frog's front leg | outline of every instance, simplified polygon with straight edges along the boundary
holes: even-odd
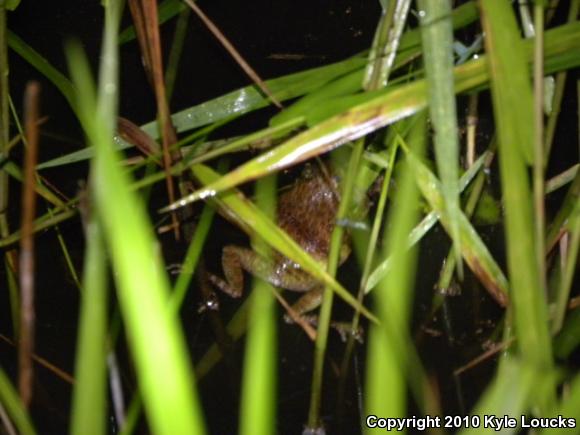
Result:
[[[259,255],[250,249],[229,245],[223,248],[222,257],[222,266],[225,280],[214,275],[210,274],[208,278],[216,287],[232,297],[240,297],[243,291],[244,283],[243,270],[268,282],[276,287],[298,291],[307,291],[311,289],[316,285],[316,281],[314,280],[301,269],[287,260],[275,261],[275,258],[265,258]]]

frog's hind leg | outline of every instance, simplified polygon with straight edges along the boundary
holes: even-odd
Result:
[[[256,254],[251,250],[236,246],[224,246],[222,253],[222,269],[226,280],[208,272],[208,278],[211,283],[225,293],[234,298],[238,298],[242,295],[244,284],[243,268],[249,270],[246,263],[256,263]]]
[[[322,286],[316,286],[301,297],[293,304],[291,308],[294,315],[301,316],[310,311],[311,311],[320,306],[324,289]]]
[[[265,258],[252,250],[233,245],[229,245],[224,247],[222,254],[222,269],[226,280],[212,274],[208,274],[208,279],[218,288],[232,297],[240,297],[243,291],[244,285],[244,281],[243,270],[244,270],[268,282],[276,287],[289,289],[297,291],[309,291],[312,287],[312,280],[305,278],[306,274],[302,270],[287,266],[279,261],[276,261],[271,258]]]
[[[324,289],[322,286],[318,285],[312,289],[298,299],[293,305],[285,307],[287,311],[284,317],[284,321],[289,324],[305,322],[316,328],[318,321],[318,315],[308,315],[307,313],[315,309],[320,306]]]

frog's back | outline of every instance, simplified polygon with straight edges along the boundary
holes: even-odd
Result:
[[[292,187],[279,197],[278,212],[278,224],[283,229],[304,249],[318,260],[327,261],[331,234],[334,227],[338,205],[338,200],[336,192],[330,181],[317,170],[316,173],[306,178],[299,178]]]

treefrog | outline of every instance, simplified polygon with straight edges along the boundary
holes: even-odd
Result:
[[[339,201],[338,185],[337,180],[316,165],[308,164],[293,185],[279,196],[277,210],[277,224],[316,260],[326,266],[329,253],[331,235],[335,225]],[[306,293],[293,307],[295,314],[300,315],[317,307],[320,303],[323,289],[320,283],[306,272],[297,264],[277,252],[273,252],[270,258],[266,258],[250,249],[233,245],[224,246],[222,254],[222,266],[225,280],[210,273],[209,278],[213,285],[233,297],[241,297],[244,281],[243,270],[264,280],[276,287]],[[341,264],[348,258],[350,251],[348,236],[344,236],[341,248],[339,263]]]

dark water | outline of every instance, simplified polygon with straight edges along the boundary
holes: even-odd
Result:
[[[364,1],[273,1],[232,2],[217,0],[199,4],[237,47],[259,74],[269,78],[340,60],[369,47],[379,13],[379,3]],[[422,242],[417,281],[413,329],[426,370],[439,389],[444,412],[450,414],[465,412],[474,403],[493,372],[493,359],[471,370],[456,381],[451,371],[478,355],[501,313],[468,272],[462,296],[449,300],[447,310],[453,326],[454,341],[450,342],[444,333],[442,313],[429,322],[428,308],[441,263],[449,248],[447,236],[438,228]],[[72,374],[77,328],[78,293],[68,273],[53,231],[38,235],[37,292],[37,354]],[[67,69],[62,44],[71,38],[80,39],[95,68],[98,63],[102,14],[98,1],[25,2],[9,18],[9,27],[63,72]],[[196,18],[192,18],[171,106],[172,111],[180,110],[248,84],[247,78]],[[307,417],[312,361],[312,345],[301,331],[279,321],[279,406],[278,429],[281,434],[299,434]],[[43,85],[43,113],[50,115],[41,144],[40,161],[67,153],[82,146],[82,134],[64,99],[42,76],[15,54],[11,53],[11,88],[17,108],[27,80],[39,80]],[[239,373],[243,356],[243,343],[239,343],[232,358],[232,367],[222,364],[199,384],[210,433],[236,433],[238,419]],[[140,125],[155,118],[154,98],[142,70],[137,45],[133,42],[121,48],[121,115]],[[323,403],[323,416],[330,433],[358,433],[359,423],[357,396],[365,373],[351,373],[343,419],[339,424],[334,413],[338,381],[331,367],[340,363],[344,347],[337,335],[331,336]],[[39,368],[33,417],[40,433],[64,433],[68,426],[71,387],[43,368]],[[198,297],[189,295],[182,318],[193,356],[200,357],[214,339],[207,316],[196,314]],[[212,231],[204,257],[210,269],[217,269],[222,246],[226,243],[244,243],[246,239],[237,229],[218,219]],[[43,172],[49,179],[68,195],[76,195],[79,181],[86,178],[87,165],[82,164]],[[60,226],[77,269],[81,270],[84,246],[78,218]],[[249,116],[222,135],[239,134],[262,126],[272,112]],[[502,234],[498,226],[481,229],[485,240],[496,257],[502,258]],[[162,237],[167,263],[178,262],[183,257],[185,247]],[[1,364],[11,375],[15,375],[15,352],[10,346],[0,343]],[[356,287],[357,266],[351,258],[338,275]],[[1,334],[12,335],[6,298],[2,291]],[[125,348],[122,342],[119,347],[127,388],[134,384]],[[227,320],[240,304],[221,296],[222,317]],[[549,171],[563,170],[570,156],[558,156]],[[365,367],[363,346],[357,350],[355,369]],[[337,302],[336,315],[348,320],[349,310]],[[171,41],[173,24],[162,27],[164,42]],[[302,60],[279,60],[283,54],[306,54]],[[154,202],[163,202],[163,192],[161,187],[154,192]],[[11,212],[16,226],[18,209]],[[572,140],[562,133],[562,141]],[[15,185],[14,199],[20,194]]]

